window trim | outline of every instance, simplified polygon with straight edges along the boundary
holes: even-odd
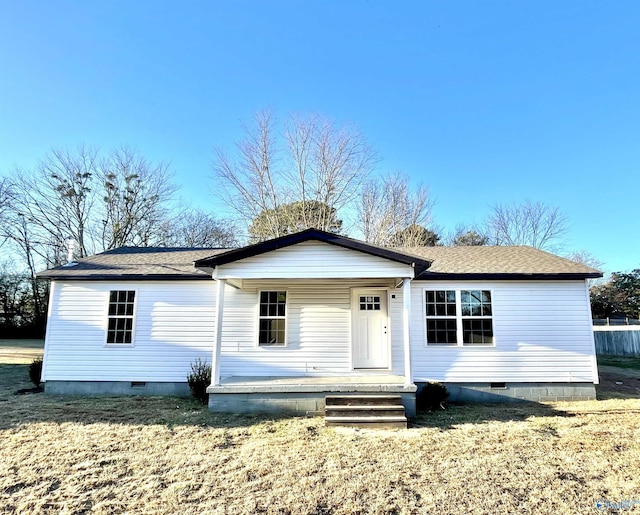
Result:
[[[256,319],[255,342],[257,348],[262,349],[280,349],[288,347],[289,315],[289,291],[285,288],[272,288],[270,289],[261,289],[257,291],[256,314]],[[284,344],[277,344],[269,345],[260,343],[260,319],[281,319],[285,321],[285,329]],[[264,317],[260,316],[260,307],[261,303],[260,300],[262,292],[284,292],[286,296],[285,305],[285,313],[284,317],[279,316],[273,317],[266,316]]]
[[[479,286],[457,287],[445,286],[439,287],[430,287],[422,289],[422,323],[425,347],[438,348],[487,348],[496,347],[496,336],[494,290],[490,288]],[[454,291],[456,299],[456,316],[426,316],[426,291]],[[478,316],[462,315],[462,291],[488,291],[491,296],[491,316]],[[456,343],[432,343],[428,342],[427,331],[427,319],[456,320]],[[463,320],[491,320],[493,331],[493,343],[464,343]]]
[[[139,293],[137,288],[111,288],[106,291],[105,319],[104,324],[104,347],[126,348],[130,348],[135,346],[138,304],[139,300]],[[109,321],[111,317],[109,314],[110,294],[114,291],[134,291],[133,313],[130,317],[132,320],[131,339],[131,343],[124,343],[108,342]],[[116,316],[113,318],[125,318],[125,316]]]

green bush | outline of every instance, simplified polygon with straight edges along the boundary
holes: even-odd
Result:
[[[443,402],[449,397],[449,393],[444,385],[438,382],[430,382],[421,386],[416,393],[416,407],[418,411],[430,411],[440,409],[444,409]]]
[[[41,383],[42,368],[43,362],[42,358],[36,358],[29,366],[29,376],[32,383],[37,387],[39,387]]]
[[[193,396],[198,399],[204,404],[208,404],[208,396],[206,389],[211,383],[211,365],[203,361],[198,357],[191,365],[191,372],[187,375],[187,380]]]

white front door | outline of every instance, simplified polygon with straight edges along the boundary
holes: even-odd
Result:
[[[353,296],[352,308],[353,326],[353,367],[357,369],[387,369],[389,365],[388,332],[387,296],[386,290],[355,290]]]

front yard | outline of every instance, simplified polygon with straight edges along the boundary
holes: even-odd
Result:
[[[496,406],[451,406],[447,410],[420,416],[413,428],[399,431],[362,431],[325,428],[322,419],[216,415],[190,399],[162,398],[113,398],[93,399],[50,397],[43,394],[14,395],[19,388],[29,388],[27,366],[14,362],[0,365],[0,512],[13,513],[311,513],[593,513],[599,511],[596,502],[639,501],[632,512],[640,512],[640,389],[619,394],[606,388],[599,393],[606,400],[545,405]],[[621,376],[611,382],[631,385],[633,376]],[[619,366],[609,366],[606,373],[614,375]]]

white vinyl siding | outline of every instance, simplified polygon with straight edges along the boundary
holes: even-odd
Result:
[[[262,279],[283,278],[287,279],[340,278],[392,278],[413,277],[413,268],[408,265],[338,246],[319,242],[309,241],[240,260],[217,267],[216,278],[223,279],[237,278],[242,279]]]
[[[352,368],[351,349],[351,308],[352,288],[387,288],[393,286],[393,282],[374,280],[309,280],[271,280],[267,281],[243,281],[243,289],[225,288],[225,317],[222,330],[221,377],[272,376],[286,377],[361,374]],[[257,318],[255,314],[258,300],[257,291],[287,290],[287,346],[256,347]],[[402,334],[392,336],[391,343],[393,374],[402,374]],[[398,299],[392,299],[390,308],[391,326],[401,330],[401,318],[402,295],[400,290],[391,290]]]
[[[54,282],[45,347],[45,363],[44,380],[113,381],[185,381],[191,363],[198,357],[210,363],[215,322],[215,281],[111,282]],[[135,345],[105,345],[107,308],[110,290],[136,290],[135,327]]]
[[[584,281],[518,281],[472,282],[412,281],[412,293],[411,344],[415,381],[433,380],[455,382],[590,382],[597,380],[595,375],[589,302],[586,294]],[[495,346],[445,346],[427,345],[424,306],[425,289],[458,290],[492,290],[492,315]]]

